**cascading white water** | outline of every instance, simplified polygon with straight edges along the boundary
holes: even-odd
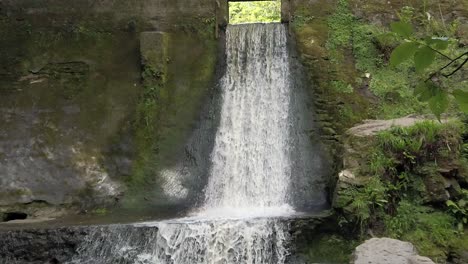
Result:
[[[226,73],[222,80],[223,99],[220,124],[216,137],[212,158],[213,163],[206,192],[206,199],[203,210],[227,213],[233,211],[238,215],[246,212],[259,211],[272,211],[277,213],[283,210],[288,210],[288,193],[291,171],[288,139],[290,122],[289,117],[290,92],[289,85],[289,64],[286,29],[282,24],[255,24],[245,25],[229,26],[227,32],[227,66]]]
[[[226,34],[227,40],[227,69],[221,83],[222,91],[221,117],[211,157],[212,165],[206,190],[204,204],[189,217],[158,222],[135,224],[133,228],[157,228],[157,234],[150,237],[141,235],[144,242],[134,242],[135,234],[121,227],[115,233],[98,230],[89,235],[90,241],[99,241],[102,245],[90,242],[83,245],[79,248],[80,254],[70,263],[143,263],[170,264],[284,264],[288,255],[287,244],[289,239],[288,224],[278,218],[295,214],[289,195],[292,180],[291,143],[290,137],[297,132],[290,113],[292,93],[290,85],[290,70],[286,27],[280,24],[247,24],[245,25],[228,26]]]

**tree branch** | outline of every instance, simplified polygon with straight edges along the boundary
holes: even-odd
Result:
[[[429,45],[425,43],[420,42],[420,44],[421,44],[427,47],[435,52],[449,60],[453,61],[455,59],[453,59],[439,51],[433,48]]]
[[[464,62],[457,67],[454,71],[449,74],[443,74],[443,76],[447,78],[451,76],[461,69],[468,61],[468,57],[466,58],[465,58]]]
[[[438,73],[440,73],[451,65],[459,60],[463,57],[468,55],[468,52],[465,52],[456,58],[451,60],[448,64],[441,68],[437,71],[430,75],[428,79],[425,80],[425,82],[429,81],[430,80]],[[457,67],[454,71],[449,74],[443,74],[441,75],[447,78],[451,76],[461,69],[468,61],[468,57],[467,57],[463,63]]]

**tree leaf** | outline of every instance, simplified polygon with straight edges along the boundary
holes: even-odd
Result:
[[[425,83],[423,82],[420,83],[415,87],[414,92],[414,96],[418,98],[421,102],[423,100],[419,97],[422,97],[423,93],[424,95],[427,89],[428,89]]]
[[[391,27],[392,31],[396,33],[401,36],[406,38],[411,36],[413,32],[413,29],[411,24],[401,21],[397,22],[395,22],[391,23]]]
[[[465,113],[468,113],[468,92],[462,91],[464,90],[456,89],[458,90],[454,90],[453,93],[452,93],[460,109],[461,110]]]
[[[417,50],[414,56],[415,66],[417,72],[420,73],[422,72],[434,62],[435,58],[436,52],[429,47],[425,46],[423,46]]]
[[[456,203],[450,200],[448,200],[447,202],[446,200],[446,205],[449,207],[455,206],[456,207],[458,206],[455,204]]]
[[[416,52],[419,45],[420,44],[418,44],[414,42],[405,42],[398,46],[392,53],[390,59],[390,63],[392,66],[396,66],[400,64],[406,60],[412,57]]]
[[[448,94],[445,90],[437,89],[436,95],[429,99],[429,107],[434,115],[438,118],[439,122],[440,121],[441,115],[445,112],[449,105]]]
[[[437,94],[437,91],[439,88],[431,82],[420,82],[416,87],[414,91],[414,95],[418,97],[418,99],[422,102],[426,102],[428,101]]]
[[[449,43],[448,38],[432,38],[428,37],[430,38],[426,38],[426,43],[431,46],[438,50],[444,50],[448,48]]]

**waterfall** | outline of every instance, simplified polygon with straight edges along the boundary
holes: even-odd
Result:
[[[222,102],[220,120],[211,156],[211,167],[203,204],[186,218],[135,224],[128,226],[108,227],[107,231],[98,228],[87,237],[89,241],[80,246],[79,253],[71,263],[212,264],[285,264],[288,256],[289,228],[287,219],[296,216],[294,201],[297,195],[288,195],[295,189],[308,189],[308,184],[296,188],[298,178],[315,178],[310,175],[320,162],[301,147],[308,137],[302,130],[307,130],[302,124],[304,119],[296,114],[304,110],[297,106],[301,99],[292,89],[290,57],[287,46],[287,30],[283,24],[248,24],[228,26],[226,34],[226,52],[227,66],[225,74],[221,81]],[[323,203],[321,192],[315,196],[310,203]]]
[[[220,123],[212,156],[213,163],[206,192],[205,210],[213,210],[222,209],[225,213],[231,210],[249,212],[253,210],[268,211],[277,208],[288,210],[288,191],[290,184],[291,167],[288,141],[290,124],[289,113],[290,96],[289,81],[289,63],[286,30],[282,24],[230,25],[227,31],[227,66],[226,73],[222,80],[222,88],[223,100]]]

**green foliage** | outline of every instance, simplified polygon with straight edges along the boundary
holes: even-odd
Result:
[[[395,22],[391,24],[391,27],[392,31],[403,37],[407,38],[411,36],[413,32],[413,29],[411,25],[410,24],[403,21],[399,21],[401,22]]]
[[[468,92],[458,89],[457,89],[453,91],[453,94],[457,102],[460,109],[464,112],[468,112]]]
[[[453,227],[455,222],[455,218],[449,215],[439,211],[435,211],[429,207],[420,206],[416,203],[406,200],[402,200],[399,205],[395,216],[386,216],[384,223],[386,228],[386,236],[411,242],[416,246],[421,254],[432,258],[439,261],[445,261],[447,257],[447,250],[451,248],[459,243],[460,235]]]
[[[347,0],[339,0],[334,14],[328,18],[328,23],[330,34],[329,38],[326,45],[329,50],[345,47],[349,47],[351,44],[351,40],[353,29],[354,24],[355,26],[356,19],[349,9],[349,5]]]
[[[281,1],[277,0],[272,1],[268,1],[246,2],[233,2],[229,3],[229,17],[230,23],[235,24],[243,23],[262,22],[279,22],[281,19]]]
[[[293,17],[291,19],[290,23],[292,23],[293,27],[297,28],[301,28],[313,21],[314,17],[314,16],[311,15],[308,9],[303,6],[301,6],[296,9],[296,10]]]
[[[424,208],[414,204],[406,200],[402,200],[397,208],[397,212],[395,216],[391,216],[387,215],[385,221],[386,230],[389,236],[395,238],[401,238],[405,234],[416,229],[418,225],[419,215],[426,212],[428,208]]]
[[[408,79],[403,76],[399,76],[395,70],[389,69],[383,69],[375,72],[371,81],[370,86],[372,92],[378,97],[386,100],[386,102],[401,102],[402,98],[407,98],[414,95],[407,88],[410,83]],[[401,70],[400,73],[406,72],[405,70]]]
[[[442,158],[443,149],[449,150],[452,158],[457,158],[460,154],[458,150],[461,145],[461,134],[463,130],[462,125],[457,122],[451,122],[444,124],[437,123],[432,121],[425,121],[417,123],[413,126],[406,128],[396,127],[390,130],[379,133],[377,137],[377,143],[382,153],[389,159],[393,159],[394,164],[387,164],[389,169],[392,170],[395,164],[399,164],[409,169],[413,169],[414,160],[417,160],[420,166],[427,162],[431,162],[435,163],[437,160]]]
[[[455,58],[466,51],[453,36],[457,23],[451,23],[443,33],[438,27],[437,19],[433,18],[428,23],[425,13],[423,17],[412,8],[404,7],[398,15],[401,21],[391,23],[391,33],[377,26],[360,22],[350,11],[348,1],[340,0],[337,4],[335,13],[328,18],[329,36],[326,45],[332,61],[338,65],[354,60],[356,69],[367,77],[354,82],[355,78],[346,79],[346,76],[340,77],[331,84],[334,89],[338,87],[336,82],[342,82],[354,86],[367,83],[369,78],[369,90],[378,97],[379,101],[375,105],[371,114],[378,118],[393,118],[415,113],[422,114],[432,112],[440,119],[442,114],[450,109],[454,97],[460,110],[468,112],[468,81],[463,79],[462,72],[464,68],[460,66],[468,60],[468,53],[450,61],[443,70],[437,65],[442,65],[447,58]],[[414,28],[412,23],[424,25],[426,35],[421,34],[421,27]],[[383,67],[388,59],[392,67]],[[348,86],[341,84],[338,88],[343,88]],[[348,57],[351,51],[352,58]],[[456,71],[457,66],[461,67]]]
[[[401,44],[395,48],[391,55],[390,64],[395,67],[407,60],[413,61],[416,73],[420,74],[417,94],[426,94],[424,98],[428,103],[429,107],[434,114],[440,119],[441,116],[449,107],[450,102],[449,97],[450,94],[456,98],[456,102],[461,102],[460,107],[461,111],[468,112],[466,105],[462,102],[466,101],[466,94],[454,89],[452,87],[445,85],[445,79],[450,78],[459,71],[463,70],[463,66],[468,62],[468,51],[453,59],[448,55],[444,53],[449,47],[451,40],[446,37],[442,37],[426,36],[420,37],[413,33],[413,27],[407,19],[391,23],[391,28],[395,38],[400,40]],[[445,64],[442,64],[435,69],[431,66],[436,62],[445,60]]]
[[[353,54],[356,60],[355,66],[357,70],[367,73],[373,73],[382,66],[383,62],[382,56],[379,51],[375,43],[377,41],[374,36],[380,35],[382,31],[378,27],[371,25],[357,23],[353,28],[352,43],[352,48]]]
[[[454,201],[450,200],[446,202],[446,204],[450,213],[457,219],[457,226],[459,230],[459,231],[463,231],[466,224],[468,224],[468,190],[462,190],[462,195],[460,199],[456,201]]]
[[[436,53],[430,46],[423,46],[418,49],[414,55],[414,60],[416,72],[421,73],[433,63],[435,59]]]
[[[322,235],[322,236],[314,238],[314,242],[303,254],[308,263],[349,263],[351,255],[354,249],[357,245],[357,241],[351,241],[348,239],[340,236],[334,235]]]
[[[428,102],[431,110],[434,115],[440,120],[442,114],[448,109],[449,103],[448,93],[444,90],[436,89],[436,91],[435,95],[430,98]]]
[[[351,85],[346,83],[342,81],[332,81],[331,85],[334,90],[341,93],[352,93],[354,89],[353,88]]]
[[[423,211],[415,211],[414,214],[417,219],[416,225],[411,229],[400,236],[398,238],[411,242],[417,247],[419,254],[430,257],[437,262],[446,261],[448,249],[458,242],[459,234],[454,229],[454,218],[449,215],[442,212],[436,212],[429,210]]]
[[[90,213],[96,215],[103,216],[108,214],[108,210],[105,208],[99,208],[94,210]]]
[[[338,1],[335,13],[328,18],[329,33],[329,37],[326,44],[327,49],[330,53],[331,61],[339,65],[346,63],[354,59],[355,65],[355,69],[362,73],[357,79],[356,83],[350,80],[344,81],[345,75],[339,82],[347,83],[351,86],[362,85],[369,82],[369,90],[380,99],[375,105],[370,114],[377,118],[393,118],[414,113],[424,113],[423,102],[419,102],[408,87],[413,86],[413,80],[409,77],[411,73],[411,65],[404,63],[392,68],[383,67],[388,53],[397,43],[394,35],[386,33],[384,29],[377,26],[363,23],[358,20],[352,13],[346,0]],[[332,87],[336,88],[336,81],[332,83]],[[349,58],[350,50],[353,58]],[[340,88],[346,87],[348,85],[341,85]],[[406,56],[414,55],[415,49],[414,53]]]
[[[388,201],[386,192],[387,190],[385,186],[381,180],[377,177],[373,177],[362,187],[357,187],[346,189],[343,195],[350,198],[350,203],[346,206],[346,210],[351,211],[356,218],[357,221],[360,225],[362,231],[367,225],[373,216],[386,205]]]
[[[423,224],[420,220],[421,216],[428,213],[426,207],[421,207],[423,197],[427,191],[423,181],[434,174],[438,175],[436,164],[444,161],[452,163],[462,159],[460,149],[462,144],[461,137],[463,126],[457,122],[452,122],[443,124],[432,121],[425,121],[406,128],[396,127],[378,134],[370,147],[368,160],[359,173],[370,177],[369,181],[358,187],[349,188],[343,194],[347,203],[344,208],[356,218],[355,222],[363,228],[367,227],[369,223],[375,222],[383,216],[387,230],[393,237],[400,237],[415,228],[419,228]],[[451,225],[448,231],[453,232]],[[454,208],[454,212],[461,213]]]

